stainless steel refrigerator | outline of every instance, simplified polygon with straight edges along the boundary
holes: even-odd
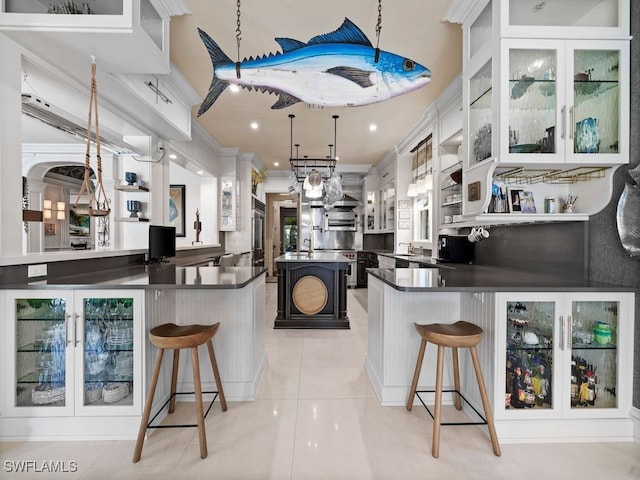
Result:
[[[252,198],[252,266],[264,266],[265,262],[265,252],[264,248],[265,234],[265,212],[266,214],[265,204],[255,198]]]

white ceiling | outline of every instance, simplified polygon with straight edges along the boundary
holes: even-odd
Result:
[[[293,142],[301,145],[298,155],[323,158],[330,153],[328,145],[334,143],[334,115],[339,115],[337,122],[337,154],[341,164],[374,164],[384,158],[419,119],[422,112],[461,71],[462,57],[461,26],[440,21],[448,10],[449,0],[396,0],[382,3],[382,31],[379,48],[409,58],[429,68],[432,73],[431,83],[419,90],[381,103],[358,107],[332,108],[311,111],[302,103],[276,111],[270,108],[278,98],[274,95],[245,90],[235,93],[225,90],[209,110],[195,120],[223,147],[238,147],[244,152],[256,153],[267,169],[275,169],[273,162],[280,162],[280,169],[289,169],[290,137],[290,114],[295,114]],[[259,56],[281,50],[274,37],[288,37],[305,42],[317,35],[330,32],[338,28],[346,17],[360,27],[374,45],[378,8],[377,0],[272,0],[241,0],[241,57]],[[171,19],[171,60],[201,96],[205,97],[211,82],[212,66],[208,54],[197,33],[197,27],[207,32],[230,58],[237,59],[236,28],[236,1],[186,0],[192,14]],[[259,125],[258,130],[251,130],[250,123],[256,121]],[[372,122],[379,128],[373,133],[368,130]],[[193,110],[194,118],[198,109],[197,105]]]

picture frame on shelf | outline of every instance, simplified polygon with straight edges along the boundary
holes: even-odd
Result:
[[[186,205],[186,185],[171,184],[170,186],[169,199],[169,214],[170,226],[174,226],[176,229],[176,237],[186,237],[186,209],[185,211]]]
[[[507,193],[509,208],[510,213],[530,213],[535,214],[536,212],[535,200],[532,192],[520,186],[507,187]]]
[[[76,214],[72,207],[69,211],[69,235],[74,236],[87,236],[91,234],[91,217],[88,215],[82,215]],[[82,209],[87,208],[88,210],[88,205],[77,205]]]

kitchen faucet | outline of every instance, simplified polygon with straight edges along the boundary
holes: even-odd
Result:
[[[408,254],[412,255],[413,253],[414,255],[414,248],[412,242],[400,242],[399,245],[408,245]]]
[[[303,241],[303,246],[306,242],[307,243],[309,244],[308,248],[308,252],[309,254],[313,253],[312,239],[311,235],[309,238],[305,238]]]

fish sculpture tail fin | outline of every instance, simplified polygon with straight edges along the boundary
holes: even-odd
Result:
[[[215,73],[215,68],[217,64],[233,63],[233,61],[228,57],[211,37],[205,32],[198,28],[198,33],[206,48],[210,56],[213,67],[214,75],[206,97],[202,103],[198,111],[197,116],[199,116],[206,112],[217,99],[221,93],[225,90],[229,82],[216,78]]]

